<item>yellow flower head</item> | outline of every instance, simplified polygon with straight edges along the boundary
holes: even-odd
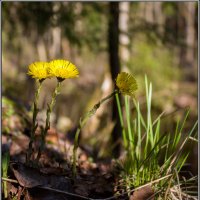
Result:
[[[31,76],[33,76],[31,77],[37,79],[42,80],[48,78],[49,76],[48,72],[48,68],[49,64],[46,62],[35,62],[31,64],[28,67],[28,72],[27,74]]]
[[[125,95],[130,95],[128,96],[134,97],[134,92],[137,90],[138,86],[137,88],[137,83],[135,79],[132,75],[125,72],[120,72],[122,73],[119,73],[116,80],[116,84],[120,92]]]
[[[63,80],[69,78],[75,78],[79,76],[79,72],[75,65],[74,65],[70,62],[67,60],[54,60],[49,63],[49,67],[48,70],[50,75],[53,76],[57,77],[57,79],[62,81]]]

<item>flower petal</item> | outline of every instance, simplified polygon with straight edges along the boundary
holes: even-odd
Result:
[[[50,76],[48,72],[48,68],[49,66],[48,62],[35,62],[31,64],[28,67],[28,72],[27,74],[31,76],[33,77],[31,78],[40,79],[38,80],[49,78],[47,77],[51,77]]]
[[[48,71],[51,76],[54,76],[61,79],[74,78],[78,77],[79,76],[79,72],[75,65],[70,62],[71,61],[65,60],[54,60],[50,62],[49,65]]]
[[[138,88],[137,83],[134,77],[130,74],[125,72],[120,72],[122,73],[119,73],[116,80],[116,84],[120,92],[125,95],[130,95],[128,96],[134,97],[134,94],[137,89]]]

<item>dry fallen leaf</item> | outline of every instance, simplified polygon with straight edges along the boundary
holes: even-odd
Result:
[[[154,193],[153,189],[149,186],[147,186],[145,187],[135,191],[130,197],[130,200],[154,200],[153,193],[154,195]]]
[[[42,176],[40,172],[39,173],[36,169],[29,167],[28,167],[21,163],[17,163],[17,162],[15,163],[11,163],[10,166],[17,180],[21,186],[28,188],[32,188],[37,186],[46,185],[48,180],[43,176]]]

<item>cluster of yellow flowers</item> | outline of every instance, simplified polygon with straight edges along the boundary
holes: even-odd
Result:
[[[70,62],[71,61],[65,60],[52,60],[54,61],[46,62],[35,62],[29,65],[28,68],[28,75],[29,75],[36,79],[43,80],[47,78],[56,77],[59,81],[63,81],[64,79],[71,78],[75,78],[79,76],[79,72],[75,65]]]
[[[67,60],[57,59],[59,60],[53,60],[49,62],[35,62],[29,65],[28,68],[28,75],[33,76],[31,77],[41,81],[45,80],[47,78],[56,77],[58,81],[62,81],[65,79],[71,78],[75,78],[79,76],[79,72],[76,66],[69,61]],[[130,95],[128,96],[134,97],[134,93],[137,89],[137,83],[135,79],[132,75],[125,72],[120,72],[122,73],[119,73],[116,80],[116,84],[120,92],[125,95]]]

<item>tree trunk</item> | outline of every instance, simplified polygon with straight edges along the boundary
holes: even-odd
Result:
[[[142,21],[145,19],[145,12],[146,4],[145,6],[146,2],[140,2],[139,5],[138,11],[139,10],[138,12],[137,12],[139,20]]]
[[[162,10],[162,2],[154,2],[154,7],[155,21],[157,22],[158,26],[158,30],[160,35],[162,35],[164,31],[164,16]]]
[[[52,37],[52,45],[50,51],[50,56],[52,59],[59,58],[61,54],[61,28],[58,26],[56,26],[52,28],[52,33],[51,31]],[[56,13],[59,12],[60,8],[61,8],[61,4],[58,2],[56,3],[54,3],[53,10],[55,14],[54,15],[55,21],[57,20],[57,16]]]
[[[37,48],[38,56],[40,61],[47,61],[48,59],[46,48],[45,43],[43,37],[42,37],[38,39]]]
[[[130,40],[128,34],[128,28],[129,16],[130,2],[120,2],[119,6],[120,12],[119,18],[119,22],[120,38],[119,36],[120,44],[120,57],[122,64],[122,71],[129,71],[128,68],[127,64],[130,58],[130,54],[128,46],[129,46],[130,42]]]
[[[145,21],[148,23],[153,24],[154,22],[154,3],[156,2],[145,2]]]
[[[194,69],[194,56],[195,38],[195,29],[194,25],[195,11],[195,2],[185,2],[187,6],[186,21],[186,42],[187,46],[186,55],[186,60],[189,66],[193,67]]]
[[[109,59],[111,74],[113,80],[114,82],[117,76],[117,75],[120,71],[119,49],[119,2],[109,2],[109,16],[108,33]],[[115,125],[112,134],[112,143],[114,144],[113,155],[114,157],[118,157],[120,153],[120,149],[119,140],[121,137],[122,127],[121,129],[120,122],[118,112],[116,99],[115,98],[113,99],[112,120],[116,123]]]
[[[50,53],[52,59],[59,58],[61,54],[61,31],[60,27],[55,27],[53,28],[52,29],[52,45]]]
[[[184,2],[179,5],[179,10],[181,15],[182,15],[185,22],[184,30],[182,32],[184,31],[185,34],[183,35],[185,42],[185,44],[186,46],[181,47],[180,54],[180,65],[183,69],[185,76],[188,81],[192,81],[195,80],[195,65],[197,65],[197,60],[195,64],[195,27],[194,23],[195,19],[195,2]]]

